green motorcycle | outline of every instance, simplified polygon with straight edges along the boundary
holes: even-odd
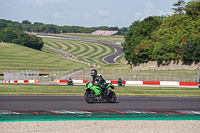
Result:
[[[108,89],[110,87],[112,89],[114,89],[114,85],[113,87],[112,83],[110,83],[106,84],[106,87],[107,89],[103,91],[101,87],[97,86],[94,86],[91,81],[89,82],[87,82],[84,88],[86,91],[84,95],[85,101],[88,103],[93,103],[95,101],[106,101],[110,103],[115,103],[117,99],[116,95],[113,91]]]

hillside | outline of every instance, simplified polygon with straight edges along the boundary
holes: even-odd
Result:
[[[0,67],[0,71],[4,70],[8,70],[10,69],[14,70],[19,69],[52,69],[56,70],[61,69],[71,69],[83,66],[83,64],[66,59],[51,54],[36,50],[26,47],[15,44],[1,43],[0,44],[0,60],[1,64]]]
[[[78,59],[89,63],[93,63],[99,65],[107,64],[101,60],[108,55],[114,53],[114,49],[110,47],[98,43],[90,42],[81,41],[73,40],[61,39],[43,38],[44,44],[51,47],[56,49],[60,49],[67,52],[71,53],[72,55]]]

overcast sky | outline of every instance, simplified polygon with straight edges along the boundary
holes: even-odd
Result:
[[[21,22],[24,20],[28,20],[33,23],[36,22],[41,22],[45,24],[55,24],[61,26],[67,25],[72,26],[83,26],[88,27],[107,26],[128,27],[136,20],[142,20],[146,17],[151,16],[158,16],[165,15],[173,13],[173,4],[179,0],[0,0],[0,19],[12,20],[13,21]],[[192,0],[184,0],[188,2]]]

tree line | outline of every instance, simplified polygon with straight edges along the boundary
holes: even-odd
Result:
[[[137,21],[133,22],[129,29],[130,29],[125,37],[125,41],[123,45],[123,50],[125,53],[125,57],[129,64],[136,63],[151,61],[160,61],[158,62],[175,60],[176,61],[182,60],[183,61],[200,61],[200,0],[192,1],[187,3],[183,0],[178,0],[178,2],[173,4],[174,6],[173,10],[175,14],[166,16],[151,16],[146,18],[142,21]]]
[[[115,27],[102,26],[100,27],[90,27],[70,26],[59,26],[52,24],[45,24],[40,22],[36,22],[32,24],[31,22],[27,20],[23,20],[20,24],[20,22],[14,22],[10,20],[0,19],[0,42],[13,43],[32,48],[39,50],[43,47],[43,43],[42,39],[34,35],[30,35],[25,32],[49,33],[57,34],[60,33],[89,33],[93,32],[97,30],[113,30],[118,31],[118,35],[124,35],[127,33],[128,29],[129,28],[124,27],[120,29],[121,28]]]
[[[34,35],[30,35],[21,30],[10,27],[6,28],[3,29],[3,27],[0,31],[0,41],[2,42],[18,44],[24,46],[39,50],[43,47],[43,43],[42,38],[38,37]]]
[[[118,31],[118,35],[125,35],[127,33],[128,29],[129,28],[123,27],[124,28],[112,27],[105,26],[97,27],[90,27],[72,26],[60,26],[52,24],[45,24],[40,22],[36,22],[32,24],[31,22],[27,20],[23,20],[20,24],[20,22],[14,22],[10,20],[0,19],[0,29],[4,28],[11,27],[22,30],[29,32],[46,33],[51,33],[55,34],[62,33],[91,33],[97,30],[113,30]]]

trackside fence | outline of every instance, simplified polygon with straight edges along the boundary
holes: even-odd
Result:
[[[139,70],[119,69],[97,69],[98,73],[102,75],[105,80],[118,80],[120,77],[122,80],[131,81],[172,81],[191,82],[199,82],[200,77],[199,79],[200,74],[199,69],[195,70],[185,70],[187,69],[178,70]],[[92,69],[80,69],[78,70],[74,70],[70,72],[60,73],[59,72],[55,73],[54,74],[53,79],[58,80],[67,80],[70,78],[71,78],[75,80],[87,80],[91,79],[90,70]]]
[[[39,71],[37,71],[33,69],[34,70],[23,70],[11,72],[4,72],[4,81],[8,81],[23,80],[39,80]]]
[[[151,70],[140,70],[120,69],[106,69],[100,68],[96,70],[98,71],[98,73],[102,75],[105,80],[111,81],[111,80],[115,81],[119,79],[120,77],[122,80],[129,81],[170,81],[191,82],[199,82],[200,78],[200,73],[199,69],[195,70],[189,70],[185,69],[179,70],[170,70],[172,69],[166,70],[155,70],[157,69]],[[47,71],[43,70],[39,70],[43,73],[46,73],[40,75],[38,70],[17,70],[8,72],[4,72],[4,81],[25,80],[33,80],[46,81],[63,80],[67,80],[72,77],[72,80],[91,80],[92,78],[90,72],[93,68],[86,66],[83,67],[81,67],[70,70],[51,70],[51,69]]]

